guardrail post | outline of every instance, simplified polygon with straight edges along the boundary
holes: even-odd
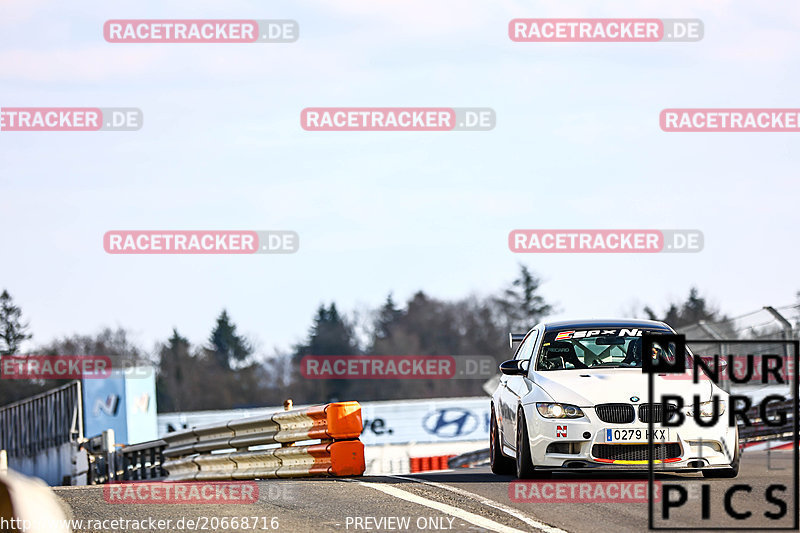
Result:
[[[143,478],[142,471],[144,463],[143,455],[143,451],[137,451],[134,455],[135,461],[133,465],[133,472],[132,472],[134,480],[142,480]]]
[[[149,455],[148,459],[149,465],[146,469],[147,478],[152,480],[155,476],[156,464],[155,453],[156,449],[152,448],[145,452]]]
[[[131,481],[130,464],[130,455],[123,452],[122,461],[122,477],[123,481]]]
[[[106,482],[111,481],[114,477],[114,462],[115,440],[115,434],[113,429],[109,429],[102,432],[102,450],[106,463],[105,468]]]

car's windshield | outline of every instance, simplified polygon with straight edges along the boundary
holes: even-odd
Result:
[[[649,333],[662,334],[669,332],[661,330],[644,330],[635,328],[594,328],[596,329],[548,331],[545,335],[537,361],[537,369],[541,371],[616,367],[631,368],[642,368],[642,343],[641,334],[645,331]],[[660,347],[656,347],[650,357],[659,357]]]

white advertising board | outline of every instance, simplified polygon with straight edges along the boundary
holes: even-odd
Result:
[[[369,402],[362,404],[362,418],[365,426],[360,440],[366,445],[418,443],[435,443],[482,440],[488,441],[489,429],[490,401],[488,397],[473,398],[418,400],[387,402]]]

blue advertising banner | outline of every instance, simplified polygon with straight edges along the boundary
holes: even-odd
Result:
[[[113,428],[115,441],[124,444],[130,444],[157,439],[157,424],[155,394],[155,379],[153,369],[149,367],[132,367],[126,369],[112,370],[111,375],[102,379],[83,379],[84,433],[87,437],[94,436]]]

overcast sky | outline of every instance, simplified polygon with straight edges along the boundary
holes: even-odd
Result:
[[[94,333],[104,326],[128,328],[145,348],[167,337],[174,325],[194,342],[204,342],[220,310],[226,307],[241,331],[256,339],[264,352],[302,339],[320,302],[335,301],[345,312],[379,305],[391,290],[401,302],[420,288],[439,298],[495,292],[515,276],[520,261],[544,278],[543,295],[560,309],[557,318],[623,315],[637,302],[661,309],[696,285],[729,315],[791,303],[799,286],[797,259],[799,134],[788,133],[665,133],[659,129],[659,112],[666,107],[798,107],[800,4],[793,0],[764,3],[675,1],[627,2],[364,0],[243,2],[144,0],[71,4],[46,0],[4,0],[0,5],[0,106],[138,107],[144,112],[144,127],[137,132],[38,133],[0,132],[0,282],[21,305],[39,344],[72,333]],[[300,251],[292,255],[214,256],[107,255],[102,234],[111,229],[291,229],[300,235]],[[705,250],[692,254],[615,255],[611,254],[514,254],[507,248],[508,231],[528,228],[693,228],[705,233]],[[610,17],[701,18],[706,38],[695,43],[514,43],[507,36],[508,21],[518,17]],[[497,112],[497,127],[489,132],[306,132],[299,125],[301,109],[322,106],[412,106],[491,107]],[[105,20],[127,18],[237,18],[298,20],[301,38],[293,44],[109,44],[101,36]]]

